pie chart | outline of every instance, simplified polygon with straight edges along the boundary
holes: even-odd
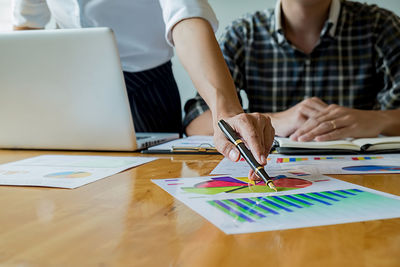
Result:
[[[254,186],[254,184],[249,183],[247,177],[240,178],[226,177],[216,177],[204,182],[202,182],[197,184],[192,187],[182,187],[181,189],[186,192],[201,194],[205,194],[210,195],[222,193],[261,193],[274,192],[273,190],[266,186],[264,182],[257,182]],[[287,177],[283,175],[272,178],[278,191],[286,191],[308,187],[313,183],[304,179]]]
[[[355,171],[374,172],[388,172],[393,171],[400,172],[400,166],[394,166],[376,165],[362,165],[360,166],[355,166],[343,167],[343,170],[348,171]]]

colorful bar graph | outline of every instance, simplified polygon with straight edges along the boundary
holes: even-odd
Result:
[[[363,157],[352,157],[352,160],[356,160],[354,161],[361,160],[367,160],[378,159],[382,159],[385,157],[381,156],[374,156],[368,157],[370,156],[367,156]]]
[[[295,162],[306,161],[309,159],[307,158],[291,157],[289,158],[277,158],[276,163],[284,163]]]
[[[279,216],[286,218],[300,216],[299,218],[312,215],[310,219],[326,216],[350,216],[353,212],[362,213],[379,213],[382,207],[389,208],[396,206],[398,210],[400,201],[357,189],[327,191],[277,196],[268,196],[232,199],[218,200],[210,200],[206,202],[213,206],[236,221],[253,223],[258,221],[279,218]]]
[[[329,156],[327,157],[314,157],[314,160],[332,160],[345,159],[345,157],[339,157]]]

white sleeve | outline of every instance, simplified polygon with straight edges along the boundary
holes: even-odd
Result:
[[[46,0],[12,0],[13,25],[16,26],[21,27],[44,28],[47,23],[49,22],[50,18],[50,12]]]
[[[218,21],[213,10],[212,9],[207,0],[159,0],[163,12],[163,16],[166,27],[166,39],[169,44],[173,47],[173,42],[171,30],[177,23],[184,19],[198,17],[206,19],[211,25],[214,31],[217,31],[218,25]]]

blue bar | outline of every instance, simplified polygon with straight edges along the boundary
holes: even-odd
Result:
[[[280,205],[275,202],[269,200],[265,198],[259,197],[257,198],[259,199],[266,202],[279,208],[289,212],[293,212],[293,211],[285,207]]]
[[[356,195],[356,194],[349,192],[345,190],[337,190],[339,191],[346,194],[351,195]]]
[[[295,197],[290,195],[287,195],[285,196],[294,200],[298,201],[307,205],[314,205],[313,203],[309,202],[306,201]]]
[[[272,198],[276,199],[285,203],[292,206],[299,208],[303,208],[303,207],[291,202],[277,196],[272,196]]]
[[[295,162],[296,160],[296,158],[289,158],[289,162]]]
[[[316,192],[314,193],[312,194],[314,194],[321,197],[334,201],[340,201],[338,200],[333,198]]]
[[[315,201],[322,203],[326,205],[333,205],[328,202],[326,202],[322,200],[315,198],[311,196],[309,196],[305,194],[299,194],[299,195]]]
[[[227,200],[246,210],[253,214],[263,218],[267,217],[265,215],[258,212],[254,210],[247,206],[246,206],[239,202],[233,199],[231,199]]]
[[[347,197],[336,193],[331,191],[325,191],[326,193],[331,194],[338,197],[343,198],[347,198]]]
[[[258,203],[248,198],[244,198],[243,200],[249,202],[249,203],[258,207],[264,210],[274,214],[278,215],[279,213],[261,204],[256,204]]]
[[[350,189],[353,191],[361,193],[365,191],[363,191],[358,189]]]
[[[218,200],[215,200],[215,203],[228,210],[245,220],[249,222],[256,222],[242,213],[240,212],[239,212],[232,208],[222,202]]]
[[[364,159],[369,160],[372,158],[370,157],[364,157]]]

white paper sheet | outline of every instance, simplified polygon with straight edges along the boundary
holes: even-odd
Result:
[[[373,190],[325,176],[314,177],[306,173],[280,173],[280,177],[275,183],[280,192],[272,193],[269,188],[262,184],[249,186],[247,179],[242,177],[224,176],[169,179],[157,179],[152,181],[173,196],[201,215],[227,234],[236,234],[326,225],[400,217],[400,197]],[[272,174],[278,176],[277,172]]]
[[[300,169],[301,170],[318,174],[358,174],[389,173],[400,173],[400,154],[388,154],[366,155],[332,155],[334,156],[320,155],[290,156],[286,156],[278,154],[271,154],[268,158],[268,162],[266,168],[267,172],[274,171],[283,171]],[[221,161],[211,173],[212,174],[233,174],[242,176],[246,176],[250,168],[246,162],[242,159],[238,162],[233,162],[226,158]]]
[[[43,155],[40,156],[18,161],[0,165],[0,185],[40,186],[47,187],[71,188],[76,188],[109,176],[130,168],[155,160],[157,158],[141,157],[119,157],[97,156],[75,156],[53,155]]]

